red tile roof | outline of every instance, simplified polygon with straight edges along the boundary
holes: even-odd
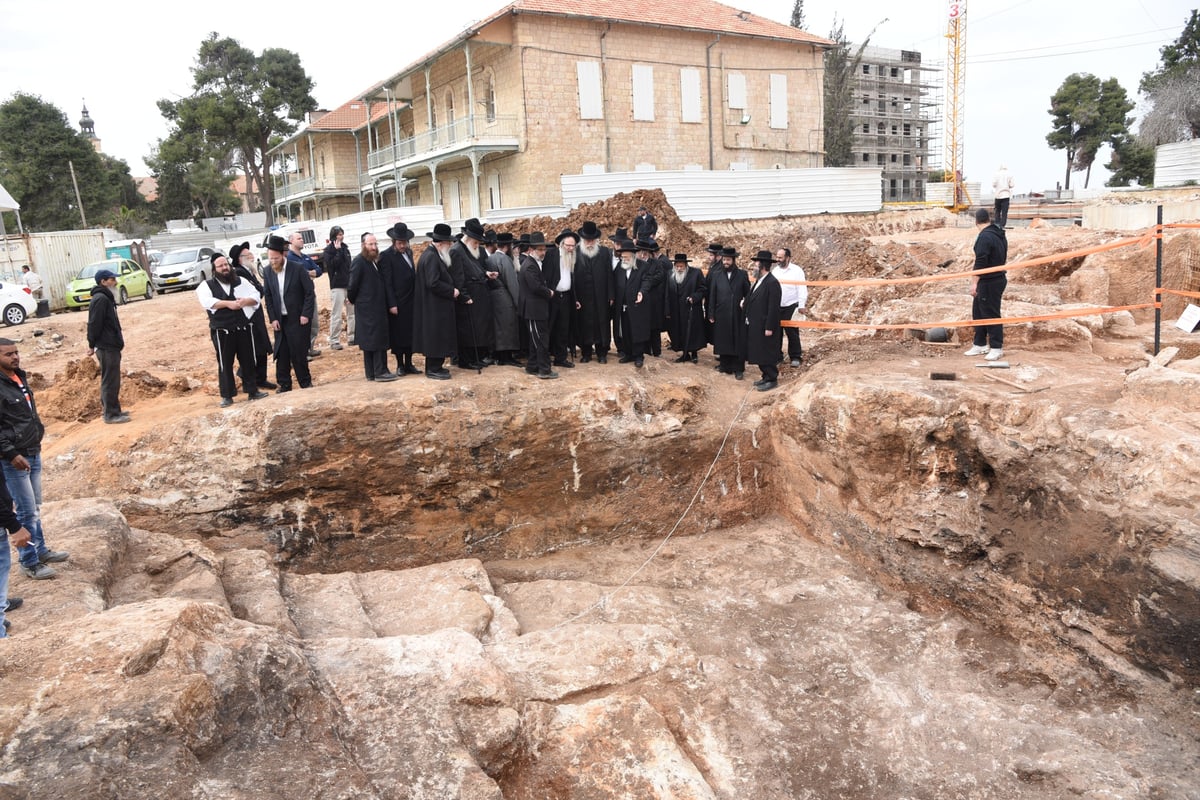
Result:
[[[829,40],[779,22],[759,16],[710,0],[690,0],[679,4],[665,0],[517,0],[488,19],[495,19],[507,13],[541,13],[645,24],[690,30],[787,40],[817,44],[833,44]],[[781,2],[780,7],[785,10],[786,3]]]
[[[356,99],[347,102],[338,108],[328,112],[315,120],[308,126],[307,130],[314,131],[351,131],[360,128],[367,123],[367,105],[365,101]],[[371,102],[371,122],[386,116],[388,110],[385,102]]]

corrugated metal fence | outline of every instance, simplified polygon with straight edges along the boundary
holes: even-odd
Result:
[[[881,210],[881,172],[875,169],[828,168],[742,171],[666,171],[593,174],[562,176],[563,204],[571,207],[608,198],[618,193],[642,189],[661,189],[680,217],[686,221],[763,218],[828,213],[874,212]]]
[[[1190,141],[1161,145],[1156,148],[1154,185],[1158,187],[1182,186],[1189,182],[1200,183],[1200,139]]]
[[[3,251],[0,255],[0,280],[21,283],[22,266],[28,264],[43,280],[43,296],[50,301],[50,309],[55,310],[64,308],[66,285],[86,265],[106,259],[104,234],[100,229],[29,234],[5,237]]]

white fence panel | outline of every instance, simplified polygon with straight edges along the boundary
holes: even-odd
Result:
[[[80,230],[29,234],[6,237],[0,263],[0,281],[21,282],[22,266],[27,263],[43,280],[43,297],[49,300],[51,310],[64,308],[66,285],[84,266],[105,259],[105,234],[99,230]]]
[[[1200,183],[1200,139],[1183,142],[1161,145],[1156,148],[1154,186],[1159,187],[1181,186],[1191,182]]]
[[[686,221],[763,218],[831,213],[875,212],[881,209],[881,171],[874,169],[844,168],[729,171],[670,171],[569,175],[561,177],[563,201],[570,208],[639,189],[661,189],[680,217]]]

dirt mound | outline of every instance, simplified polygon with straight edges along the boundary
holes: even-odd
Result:
[[[102,415],[99,392],[99,365],[94,359],[86,358],[69,361],[53,385],[43,391],[39,399],[39,413],[48,420],[88,422]],[[191,390],[186,378],[175,378],[169,382],[143,370],[124,373],[120,393],[122,406],[128,406],[139,400],[156,398],[165,394],[180,395]]]

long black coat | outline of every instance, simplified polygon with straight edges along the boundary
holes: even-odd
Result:
[[[667,318],[667,329],[670,335],[670,339],[675,349],[686,351],[697,351],[707,345],[704,320],[704,304],[707,294],[707,284],[700,269],[693,267],[688,267],[682,282],[677,282],[672,274],[667,279],[665,295]]]
[[[526,320],[545,321],[550,320],[550,300],[552,296],[552,290],[546,283],[543,273],[542,265],[530,255],[522,256],[520,275],[521,282],[520,305],[520,316]]]
[[[651,313],[645,291],[644,284],[653,277],[650,270],[641,262],[635,260],[634,267],[627,278],[624,268],[618,266],[614,271],[614,284],[616,308],[614,312],[618,334],[622,343],[649,341],[651,334]],[[638,293],[642,293],[642,302],[637,302]]]
[[[373,263],[361,254],[352,260],[347,295],[355,310],[355,341],[363,351],[385,351],[389,349],[391,317],[389,310],[397,305],[390,286],[384,277],[378,263]]]
[[[782,354],[781,297],[781,287],[777,279],[767,272],[755,285],[746,300],[745,307],[746,331],[746,360],[750,363],[758,365],[776,364]],[[765,335],[768,330],[772,335]]]
[[[596,256],[589,258],[583,253],[582,248],[577,248],[573,282],[576,300],[580,305],[577,314],[578,343],[582,345],[607,344],[610,340],[609,332],[610,310],[615,297],[615,291],[611,250],[601,245]]]
[[[451,262],[450,273],[455,285],[461,293],[456,310],[458,342],[460,348],[471,348],[491,349],[494,340],[493,327],[493,315],[490,291],[490,282],[486,274],[486,251],[480,248],[480,258],[474,257],[462,242],[457,242],[450,249]],[[466,299],[474,301],[467,305]]]
[[[413,309],[416,286],[416,274],[411,259],[411,251],[397,252],[393,246],[386,249],[380,254],[379,263],[380,270],[392,293],[398,313],[389,317],[389,348],[394,351],[411,351],[413,343]]]
[[[651,330],[656,331],[666,330],[665,317],[665,290],[664,281],[666,277],[663,260],[652,254],[646,261],[638,261],[639,266],[645,268],[646,272],[643,281],[643,290],[649,310]]]
[[[458,351],[456,334],[454,286],[448,269],[442,260],[434,245],[430,244],[421,255],[416,268],[416,288],[414,306],[414,350],[429,358],[443,358],[456,355]]]
[[[306,269],[294,261],[288,260],[284,266],[283,306],[286,307],[289,324],[300,325],[299,317],[304,316],[312,325],[316,312],[316,301],[313,280]],[[268,269],[263,281],[264,290],[263,295],[269,320],[274,322],[280,319],[280,295],[277,277],[272,269]]]
[[[708,316],[712,321],[711,340],[715,354],[737,356],[744,354],[745,332],[744,314],[740,302],[749,294],[750,284],[746,272],[735,267],[728,272],[723,267],[709,272],[707,279],[709,289],[708,300]]]
[[[496,350],[511,351],[521,349],[519,309],[520,279],[515,266],[510,256],[503,252],[497,251],[487,258],[490,271],[499,272],[499,278],[491,290],[493,310],[494,346]]]

